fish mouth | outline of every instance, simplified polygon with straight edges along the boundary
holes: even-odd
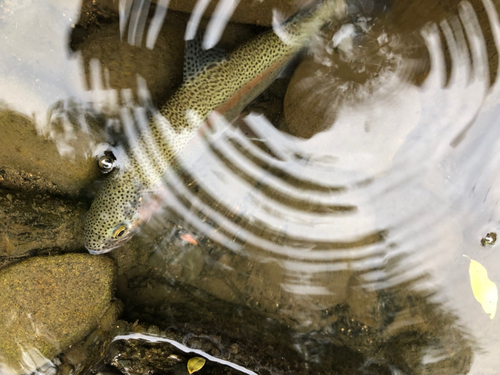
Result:
[[[106,253],[114,249],[98,250],[93,250],[87,249],[88,252],[93,255],[101,255]]]
[[[131,231],[118,240],[109,240],[97,246],[91,246],[87,243],[85,243],[85,247],[89,253],[95,255],[99,255],[107,253],[121,246],[125,243],[129,241],[131,237],[135,234],[136,230]]]

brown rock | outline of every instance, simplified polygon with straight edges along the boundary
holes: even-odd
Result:
[[[301,63],[294,73],[287,90],[284,103],[284,114],[288,130],[292,135],[303,138],[310,138],[315,134],[328,128],[329,125],[335,114],[333,104],[324,100],[326,96],[322,96],[321,92],[327,90],[330,95],[335,94],[335,87],[328,84],[327,78],[330,74],[328,68],[319,63],[315,62],[312,58],[308,58]]]
[[[52,112],[53,120],[49,128],[40,133],[31,119],[17,112],[4,108],[0,108],[0,169],[5,167],[19,171],[25,175],[53,183],[53,187],[48,189],[69,195],[77,195],[82,188],[99,176],[92,153],[93,146],[102,140],[102,136],[90,122],[96,120],[92,118],[89,122],[89,130],[85,131],[77,124],[72,125],[71,120],[63,118],[63,113],[66,109],[54,107]],[[11,184],[16,179],[10,179]]]
[[[355,274],[351,278],[349,281],[349,285],[347,289],[348,295],[346,302],[349,306],[353,317],[358,321],[370,327],[376,327],[380,325],[381,321],[381,314],[379,309],[377,308],[378,304],[378,299],[377,292],[374,287],[365,284],[360,276]]]
[[[265,1],[240,1],[230,20],[234,22],[254,24],[264,26],[268,26],[272,25],[273,15],[273,10],[282,16],[285,20],[312,2],[309,0],[291,1],[285,0],[267,0]],[[196,0],[172,0],[169,4],[170,9],[191,13],[194,7],[200,1]],[[205,17],[210,17],[218,4],[224,4],[224,2],[214,1],[210,1],[204,14]]]
[[[289,130],[292,135],[303,138],[308,138],[332,126],[339,111],[345,108],[352,108],[365,105],[383,86],[389,83],[406,58],[414,66],[421,66],[420,62],[427,61],[428,55],[422,38],[416,35],[401,36],[392,28],[387,27],[382,23],[376,23],[369,32],[363,34],[356,30],[338,45],[334,45],[332,40],[336,30],[332,30],[323,37],[323,41],[311,47],[308,54],[295,71],[286,92],[284,104],[284,116]]]
[[[182,75],[184,51],[184,29],[188,19],[186,15],[181,13],[171,12],[167,16],[160,34],[159,34],[153,49],[146,48],[141,42],[131,46],[128,41],[128,29],[124,34],[123,38],[120,37],[119,23],[105,24],[93,29],[78,48],[81,52],[82,70],[86,78],[88,90],[96,90],[91,84],[91,73],[95,74],[91,69],[91,59],[98,59],[101,69],[99,79],[106,90],[113,89],[117,90],[119,102],[121,102],[122,89],[131,89],[136,96],[138,76],[142,77],[145,81],[155,104],[161,104],[165,99],[182,81]],[[103,103],[102,98],[97,91],[96,96],[91,98],[93,103],[99,104],[106,113],[115,113],[120,107],[119,103]],[[105,76],[106,69],[109,74],[109,78]]]
[[[81,36],[81,43],[72,42],[72,47],[81,52],[82,70],[86,79],[87,87],[90,91],[97,89],[92,84],[96,70],[92,69],[91,61],[96,58],[100,63],[99,80],[105,90],[117,90],[117,102],[113,102],[114,98],[109,95],[103,95],[100,90],[89,93],[91,102],[95,104],[107,114],[116,115],[124,100],[122,90],[129,88],[137,101],[138,76],[144,79],[154,104],[158,107],[162,106],[166,100],[182,82],[183,78],[184,52],[185,43],[184,38],[186,26],[189,20],[189,15],[181,12],[169,11],[163,21],[163,25],[152,49],[145,47],[147,31],[151,22],[147,20],[142,40],[135,40],[130,43],[128,39],[128,28],[121,37],[118,23],[103,24],[98,27],[89,27],[88,35]],[[220,46],[229,51],[257,34],[249,26],[230,23],[226,27],[220,41]],[[204,19],[199,24],[201,36],[208,23],[208,20]]]
[[[36,257],[12,265],[0,271],[0,314],[3,318],[0,322],[0,357],[3,361],[0,365],[0,374],[14,374],[30,372],[66,348],[82,339],[98,326],[99,321],[111,304],[114,273],[114,264],[109,258],[80,254],[67,254],[62,256]]]
[[[51,249],[74,250],[81,248],[83,243],[83,219],[86,209],[85,204],[40,194],[34,195],[18,192],[11,192],[0,189],[0,256],[15,257],[25,256],[32,252]]]

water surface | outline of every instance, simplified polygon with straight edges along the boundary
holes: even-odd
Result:
[[[143,319],[160,296],[141,297],[133,282],[174,282],[203,292],[205,296],[248,308],[277,321],[293,333],[293,340],[280,344],[293,348],[304,362],[326,374],[345,367],[357,373],[494,374],[498,365],[498,317],[486,310],[474,296],[469,271],[472,258],[486,268],[489,280],[498,285],[498,246],[483,238],[499,231],[498,184],[499,111],[498,60],[499,37],[498,4],[487,0],[483,2],[434,4],[350,2],[350,14],[341,28],[332,26],[314,40],[295,71],[289,70],[231,124],[215,112],[211,123],[184,155],[184,173],[171,173],[166,184],[169,198],[165,208],[126,246],[110,253],[121,268],[117,296],[125,301],[125,317]],[[191,16],[166,9],[164,3],[119,2],[117,11],[82,4],[52,1],[43,5],[25,1],[0,4],[0,100],[3,106],[32,120],[38,135],[54,141],[61,159],[72,160],[77,156],[100,155],[108,146],[95,141],[84,143],[83,151],[76,147],[78,131],[93,132],[82,113],[91,112],[103,119],[106,140],[118,156],[125,138],[148,122],[148,113],[160,105],[182,81],[183,39],[201,35],[205,48],[221,43],[229,50],[262,31],[261,26],[227,24],[228,36],[222,34],[237,2],[220,1],[210,21],[200,21],[206,3],[200,0]],[[341,366],[341,348],[348,348],[353,365]],[[87,186],[80,194],[91,198],[96,189]],[[54,128],[54,113],[58,114],[60,128]],[[243,319],[237,323],[242,327],[253,324]],[[189,246],[186,233],[197,242]]]

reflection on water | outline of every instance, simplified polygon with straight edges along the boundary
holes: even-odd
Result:
[[[483,309],[479,289],[490,284],[469,274],[470,259],[485,267],[488,282],[498,285],[496,238],[499,228],[498,198],[498,53],[500,33],[497,2],[487,1],[408,4],[396,1],[348,1],[348,16],[338,25],[330,24],[311,38],[306,52],[232,122],[216,111],[176,159],[178,168],[169,168],[162,180],[162,207],[131,241],[109,253],[118,265],[117,297],[125,301],[125,319],[157,325],[166,332],[176,331],[176,341],[188,337],[185,324],[199,337],[221,336],[220,343],[235,341],[243,345],[252,361],[221,349],[220,358],[258,373],[285,372],[288,364],[297,373],[370,373],[491,374],[496,368],[498,318]],[[0,8],[0,24],[5,36],[0,45],[7,54],[0,58],[0,101],[34,123],[37,133],[54,141],[58,154],[76,166],[83,157],[95,172],[94,158],[112,150],[118,167],[124,169],[131,155],[147,155],[147,166],[162,164],[161,156],[149,153],[136,138],[149,131],[151,117],[165,121],[157,111],[183,84],[183,57],[198,55],[186,49],[184,41],[199,37],[202,48],[221,47],[229,53],[271,26],[283,37],[280,21],[297,11],[286,5],[259,3],[259,7],[236,1],[172,2],[122,1],[115,5],[84,2],[79,10],[54,1],[49,8],[40,7],[43,23],[31,7],[7,3]],[[8,148],[10,155],[1,155],[0,166],[32,172],[22,161],[31,153],[20,146]],[[74,195],[74,186],[91,186],[92,175],[74,173],[72,189],[57,180],[63,195]],[[203,89],[208,96],[216,96],[230,84],[216,77]],[[29,34],[15,34],[15,23],[30,25]],[[40,165],[59,166],[37,155]],[[234,74],[246,74],[251,68],[243,65]],[[274,362],[265,356],[283,358],[287,365]],[[5,144],[20,142],[13,133]],[[83,193],[93,196],[94,186]],[[22,162],[11,162],[14,153]]]

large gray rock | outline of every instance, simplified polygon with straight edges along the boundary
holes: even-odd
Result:
[[[68,254],[60,256],[34,257],[0,270],[0,314],[1,318],[0,323],[0,374],[17,374],[29,372],[45,363],[51,358],[71,345],[81,340],[98,326],[100,320],[111,305],[114,270],[114,264],[109,258],[92,256],[85,254]]]

